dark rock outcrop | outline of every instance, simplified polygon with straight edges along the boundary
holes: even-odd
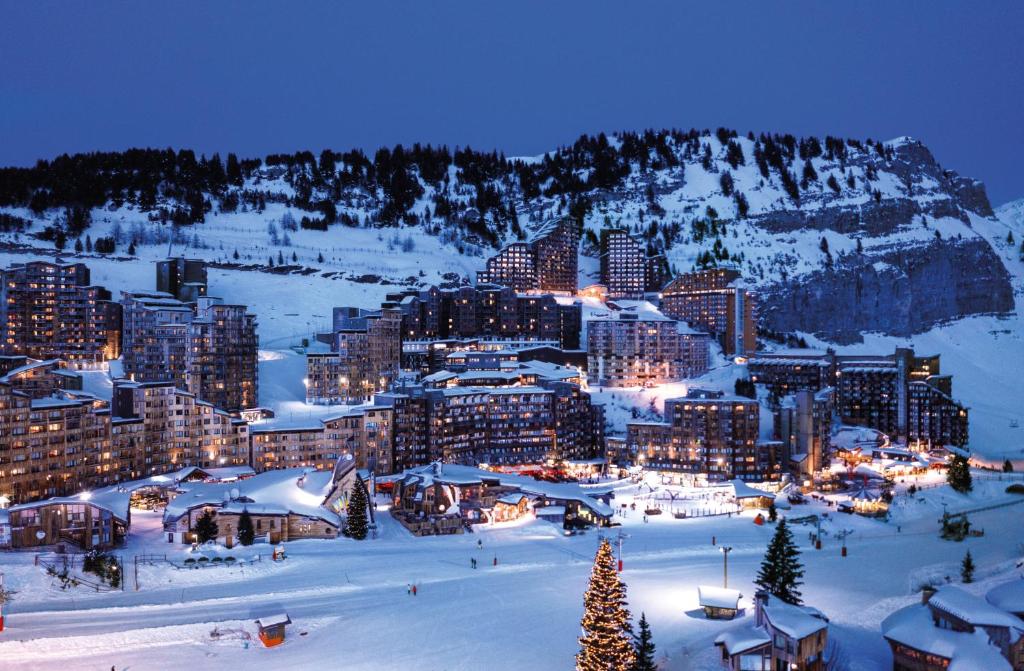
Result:
[[[938,324],[975,314],[1006,313],[1015,309],[1009,274],[992,248],[982,239],[965,240],[936,240],[930,244],[885,252],[879,255],[845,255],[832,266],[791,281],[783,282],[760,289],[758,301],[763,324],[774,331],[804,331],[840,343],[859,342],[863,332],[881,332],[898,336],[907,336],[925,331]]]

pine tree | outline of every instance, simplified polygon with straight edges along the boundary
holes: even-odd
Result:
[[[1014,471],[1014,467],[1012,462],[1008,459],[1005,459],[1002,469],[1004,473],[1010,473]]]
[[[322,263],[324,262],[324,258],[322,252],[318,253],[317,261],[320,263]]]
[[[130,256],[134,256],[136,253],[136,249],[134,240],[132,240],[129,245],[127,252]]]
[[[252,519],[246,508],[243,508],[243,511],[239,518],[237,533],[239,541],[243,546],[249,546],[253,544],[255,540],[255,532]]]
[[[639,632],[636,644],[636,659],[631,671],[658,671],[653,657],[656,651],[649,625],[643,612],[639,621]]]
[[[74,248],[77,253],[79,253],[83,252],[83,244],[81,239],[77,238],[75,242]]]
[[[240,257],[239,253],[237,249],[235,249],[232,256],[234,260],[238,260]]]
[[[947,480],[949,485],[956,491],[960,493],[966,493],[972,490],[973,487],[971,474],[969,469],[968,460],[963,455],[955,454],[950,464],[947,473]]]
[[[367,507],[368,500],[365,486],[361,478],[357,475],[349,495],[349,500],[347,508],[346,535],[357,540],[364,540],[367,536],[368,530]]]
[[[1011,246],[1015,244],[1015,242],[1012,231],[1008,232],[1007,241],[1007,243]]]
[[[975,567],[970,551],[968,549],[961,564],[961,578],[964,583],[969,583],[973,582]]]
[[[194,529],[197,542],[202,543],[216,539],[218,532],[218,526],[214,519],[211,511],[207,510],[197,520]]]
[[[796,605],[801,605],[801,594],[797,589],[803,582],[799,580],[804,574],[803,567],[799,560],[799,553],[785,519],[781,519],[778,525],[761,564],[755,584],[762,589],[784,601]]]
[[[581,623],[583,634],[579,639],[581,648],[576,657],[576,671],[629,671],[635,663],[636,653],[631,641],[632,634],[626,598],[626,586],[620,579],[610,543],[605,538],[597,551],[588,589],[584,597],[584,613]]]

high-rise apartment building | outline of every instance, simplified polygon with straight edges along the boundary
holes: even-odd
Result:
[[[711,333],[717,337],[726,355],[747,355],[753,353],[757,347],[754,296],[742,284],[738,270],[726,268],[714,268],[681,275],[661,290],[661,310],[667,316],[684,321],[692,327]]]
[[[478,273],[478,283],[505,286],[517,292],[549,292],[574,294],[578,286],[578,254],[580,237],[579,226],[572,219],[564,218],[547,222],[535,232],[530,242],[516,242],[507,246],[486,262],[486,270]]]
[[[38,359],[62,359],[75,366],[92,366],[120,356],[121,306],[110,300],[110,293],[102,287],[91,285],[89,268],[82,263],[68,264],[35,261],[12,265],[0,274],[0,355],[25,355]]]

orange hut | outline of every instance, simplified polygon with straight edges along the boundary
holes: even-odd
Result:
[[[267,647],[273,647],[279,645],[285,641],[285,626],[291,624],[289,616],[285,613],[281,613],[264,617],[256,620],[256,623],[259,629],[259,637],[262,643]]]

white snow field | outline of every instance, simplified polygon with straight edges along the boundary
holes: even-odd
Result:
[[[286,561],[270,562],[268,545],[206,551],[207,556],[263,557],[244,566],[177,569],[162,563],[140,566],[137,592],[132,557],[148,552],[181,562],[190,549],[164,542],[158,512],[134,511],[131,538],[121,553],[128,576],[124,592],[94,593],[83,587],[62,591],[28,553],[6,554],[0,562],[9,588],[19,591],[8,608],[5,632],[0,633],[0,669],[196,669],[314,669],[561,670],[573,667],[583,596],[600,532],[566,538],[554,524],[533,519],[478,529],[478,533],[455,536],[414,538],[388,516],[381,497],[376,540],[305,540],[288,543]],[[953,493],[935,474],[920,481],[927,486],[915,496],[898,495],[890,523],[836,513],[818,502],[782,512],[791,518],[830,511],[823,525],[824,548],[815,551],[808,540],[812,526],[793,525],[806,567],[804,599],[831,618],[830,635],[839,641],[854,671],[889,668],[892,662],[878,625],[891,612],[918,599],[916,589],[927,580],[959,582],[958,564],[969,548],[978,565],[975,583],[964,587],[975,594],[1020,575],[1024,519],[1024,496],[1003,493],[1008,481],[976,473],[976,489],[969,497]],[[773,527],[752,524],[753,513],[680,520],[667,513],[643,519],[644,499],[617,519],[623,526],[603,531],[613,541],[623,531],[624,577],[633,614],[647,613],[664,670],[717,669],[716,634],[742,623],[706,620],[697,606],[697,586],[723,584],[722,545],[729,545],[729,586],[743,591],[742,606],[750,607],[753,580]],[[939,540],[937,533],[943,502],[951,512],[1006,503],[1010,505],[971,514],[972,524],[986,533],[961,543]],[[268,650],[256,640],[254,619],[283,611],[293,619],[284,644]],[[639,488],[620,485],[613,505],[632,504]],[[845,559],[834,534],[850,528]],[[416,597],[407,593],[409,583],[418,585]],[[470,558],[478,558],[479,569],[470,568]]]

